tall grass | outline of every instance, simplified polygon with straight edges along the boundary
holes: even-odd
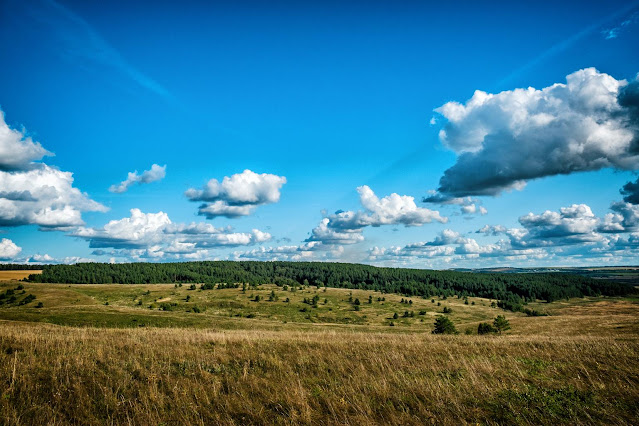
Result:
[[[523,424],[594,423],[630,424],[639,421],[639,341],[635,336],[593,335],[572,336],[516,335],[494,336],[434,336],[427,333],[394,334],[317,331],[218,331],[170,328],[118,329],[77,328],[14,322],[0,322],[0,424],[239,424],[408,424],[519,423]]]

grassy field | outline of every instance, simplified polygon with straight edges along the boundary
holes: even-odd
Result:
[[[532,317],[491,307],[491,300],[476,298],[421,299],[357,290],[307,288],[293,292],[268,285],[245,289],[190,290],[188,285],[74,285],[1,282],[0,292],[13,291],[14,301],[0,305],[0,424],[67,423],[100,424],[302,424],[454,424],[467,423],[570,424],[581,423],[636,424],[639,419],[639,302],[632,298],[587,298],[528,305],[549,316]],[[506,315],[513,328],[502,335],[479,336],[463,334],[501,314]],[[455,336],[431,335],[433,322],[446,306],[454,310],[449,316],[461,333]],[[318,296],[317,308],[302,301]],[[19,304],[30,295],[36,296],[29,303]],[[353,300],[361,301],[357,311]],[[268,301],[273,291],[276,300]]]
[[[40,322],[77,326],[122,327],[162,326],[231,329],[253,328],[270,329],[341,329],[345,327],[365,331],[390,329],[393,322],[392,331],[430,331],[435,316],[441,314],[445,306],[454,310],[449,317],[461,326],[475,329],[480,321],[490,320],[503,311],[492,307],[489,299],[470,298],[467,305],[464,300],[456,298],[440,299],[407,298],[394,294],[385,294],[370,291],[312,287],[295,291],[285,291],[274,285],[262,285],[257,288],[238,289],[190,290],[188,284],[177,288],[171,284],[129,285],[84,285],[20,283],[22,287],[14,304],[0,309],[0,319]],[[36,297],[32,303],[20,306],[18,301],[30,294]],[[16,288],[17,283],[0,283],[0,292]],[[316,297],[318,301],[316,305],[303,303],[304,299],[311,300]],[[353,302],[360,300],[359,311],[356,311]],[[521,317],[525,314],[511,314],[510,317]],[[276,300],[268,301],[273,292]],[[40,301],[43,307],[35,308]],[[399,318],[392,318],[396,312]],[[255,301],[257,295],[261,301]]]

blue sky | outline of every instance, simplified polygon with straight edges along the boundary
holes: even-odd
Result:
[[[639,207],[633,200],[634,186],[622,187],[637,180],[639,128],[636,97],[639,39],[639,2],[537,2],[533,4],[457,2],[168,2],[20,1],[0,1],[0,107],[5,117],[0,129],[0,258],[1,262],[160,261],[199,259],[329,260],[431,268],[554,265],[636,264],[639,251]]]

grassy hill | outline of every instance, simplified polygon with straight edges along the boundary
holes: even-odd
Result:
[[[266,284],[251,288],[191,289],[190,284],[50,284],[0,281],[1,294],[12,293],[0,307],[0,424],[64,423],[205,424],[420,424],[501,423],[516,424],[635,423],[639,417],[639,303],[635,297],[586,297],[552,302],[532,301],[526,306],[548,316],[532,316],[491,306],[494,300],[476,297],[410,297],[367,290],[308,286],[294,288]],[[491,321],[498,315],[506,315],[512,329],[501,335],[476,335],[478,323]],[[460,335],[431,335],[435,318],[446,308]]]

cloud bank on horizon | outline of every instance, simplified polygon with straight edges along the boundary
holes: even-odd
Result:
[[[86,226],[82,212],[107,212],[108,208],[74,186],[73,174],[44,163],[43,158],[54,155],[23,132],[9,127],[0,110],[0,227],[35,226],[87,242],[92,256],[117,261],[151,261],[215,259],[357,261],[376,264],[411,265],[457,265],[489,258],[502,263],[540,261],[633,261],[639,251],[639,179],[627,183],[619,190],[624,199],[612,201],[607,214],[598,217],[587,204],[571,204],[556,211],[530,212],[518,218],[519,227],[487,223],[470,235],[448,227],[430,240],[399,245],[365,247],[372,229],[393,227],[418,228],[429,225],[454,225],[452,218],[416,204],[414,196],[395,193],[379,197],[367,184],[356,188],[361,209],[326,213],[301,243],[268,247],[263,244],[278,238],[257,228],[243,232],[205,222],[173,222],[162,208],[145,214],[140,208],[131,207],[129,216],[111,220],[100,226]],[[481,214],[481,221],[488,213],[479,197],[493,197],[511,190],[523,190],[529,180],[607,169],[639,171],[639,80],[618,80],[591,67],[567,75],[566,81],[541,89],[517,89],[494,94],[478,91],[465,103],[449,102],[435,110],[446,120],[438,136],[443,145],[457,154],[456,162],[443,173],[437,190],[422,198],[424,202],[459,206],[463,215]],[[186,189],[185,201],[200,203],[196,214],[210,220],[249,218],[261,206],[279,204],[287,177],[245,169],[242,173],[209,180],[203,187]],[[24,250],[7,237],[0,240],[0,262],[18,261],[35,263],[92,261],[80,255],[58,259],[39,253],[23,255]],[[124,193],[133,185],[162,181],[166,175],[166,166],[152,165],[150,170],[128,173],[127,179],[108,188],[112,194]],[[480,237],[494,240],[486,243],[476,240]],[[221,249],[235,250],[220,256]]]

